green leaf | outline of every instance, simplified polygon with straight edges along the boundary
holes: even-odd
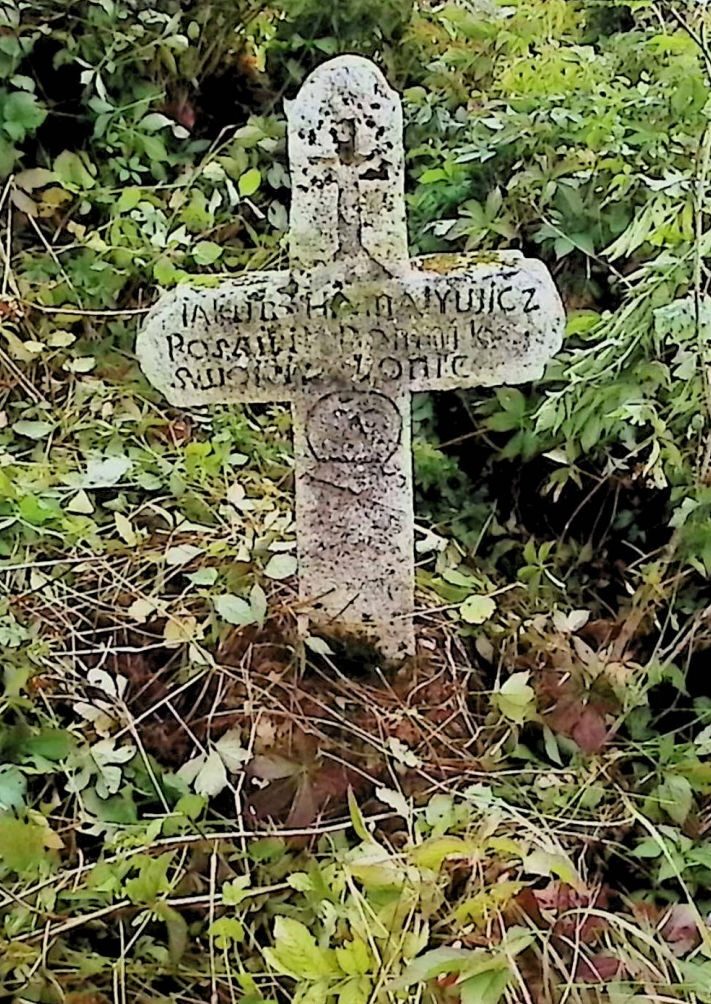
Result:
[[[117,213],[120,214],[128,212],[136,207],[143,197],[143,190],[134,186],[123,188],[115,207]]]
[[[191,820],[195,820],[201,815],[205,808],[206,804],[204,797],[193,793],[188,793],[180,798],[175,807],[175,811],[182,814]]]
[[[427,185],[440,181],[444,181],[448,180],[448,174],[443,168],[431,168],[426,170],[425,170],[419,178],[419,183]]]
[[[199,569],[192,573],[187,574],[186,578],[197,586],[204,586],[208,587],[214,585],[219,576],[217,569],[211,567]]]
[[[313,636],[307,635],[304,639],[305,646],[318,655],[326,656],[335,654],[326,640],[317,636]]]
[[[691,811],[693,804],[693,794],[690,782],[686,777],[678,774],[671,774],[666,776],[664,780],[657,790],[658,797],[662,808],[673,821],[681,825],[685,822]]]
[[[511,980],[511,972],[507,969],[493,969],[464,980],[459,986],[461,1004],[497,1004],[503,995]]]
[[[12,141],[20,141],[24,139],[27,133],[35,129],[44,122],[48,112],[40,106],[35,95],[22,91],[16,91],[9,94],[2,107],[3,123],[5,131]]]
[[[165,554],[165,561],[168,566],[174,567],[189,563],[204,553],[204,548],[186,543],[169,548]]]
[[[271,579],[280,580],[288,578],[294,575],[297,570],[297,561],[296,556],[284,553],[276,554],[271,557],[264,570],[265,575]]]
[[[536,713],[535,692],[528,682],[530,676],[530,672],[519,672],[508,678],[505,682],[493,695],[493,702],[505,718],[517,724],[522,724]]]
[[[340,974],[333,953],[330,949],[320,948],[306,926],[293,918],[277,917],[274,926],[274,948],[264,950],[264,954],[271,966],[278,972],[296,979],[315,980]]]
[[[91,499],[84,490],[80,490],[64,507],[67,512],[84,515],[89,515],[95,511],[95,506]]]
[[[250,603],[233,594],[223,594],[213,597],[213,604],[218,615],[222,619],[233,626],[244,626],[258,622]]]
[[[49,728],[44,728],[36,735],[31,737],[24,742],[22,748],[24,753],[55,762],[65,759],[74,747],[75,742],[71,733],[65,729]]]
[[[126,881],[125,886],[125,892],[130,901],[136,905],[150,905],[154,904],[158,896],[169,891],[170,885],[167,874],[173,858],[172,854],[168,853],[155,857],[143,857],[140,862],[138,875]]]
[[[464,857],[471,856],[476,851],[475,842],[465,840],[461,837],[453,835],[444,835],[427,839],[412,850],[412,858],[415,864],[419,867],[434,871],[438,871],[447,857],[453,856]]]
[[[485,623],[492,617],[496,610],[496,604],[494,600],[487,596],[482,596],[474,595],[469,597],[462,604],[460,608],[460,615],[465,622],[476,625]]]
[[[708,90],[703,80],[696,74],[688,73],[675,82],[671,97],[671,106],[675,116],[682,118],[698,112],[703,108],[708,99]]]
[[[450,584],[470,590],[480,585],[479,581],[471,574],[460,569],[462,568],[446,568],[442,574],[443,579]]]
[[[194,780],[194,788],[197,793],[206,797],[214,797],[221,793],[228,783],[226,768],[222,758],[217,750],[212,749],[206,757],[199,758],[203,761]]]
[[[225,916],[220,918],[212,923],[208,929],[208,936],[215,939],[215,943],[218,949],[223,950],[229,949],[235,944],[241,943],[244,939],[244,928],[241,922],[235,918]]]
[[[17,159],[21,152],[1,136],[0,138],[0,179],[4,179],[12,173]]]
[[[173,121],[165,115],[159,112],[154,112],[148,114],[142,118],[138,125],[138,128],[150,133],[173,125]]]
[[[362,976],[367,974],[371,969],[373,962],[368,945],[361,938],[356,938],[335,950],[339,968],[348,976]]]
[[[205,240],[196,243],[192,250],[192,255],[195,262],[199,265],[205,266],[212,264],[219,259],[222,254],[223,250],[217,243]]]
[[[222,888],[222,901],[225,906],[236,906],[241,904],[247,897],[249,893],[251,881],[249,876],[239,876],[233,880],[224,884]]]
[[[46,437],[54,430],[55,426],[53,423],[41,420],[21,420],[14,423],[11,428],[16,434],[21,435],[34,440],[38,440]]]
[[[286,879],[287,884],[293,889],[299,892],[306,893],[315,891],[314,882],[308,874],[304,872],[296,872],[288,875]],[[341,949],[336,948],[336,953],[337,957]],[[341,964],[339,957],[339,965]]]
[[[633,857],[655,859],[663,855],[663,846],[655,839],[650,837],[642,840],[634,849],[631,853]]]
[[[40,864],[45,858],[45,832],[43,828],[32,822],[22,820],[8,816],[0,818],[0,860],[9,869],[18,872],[23,872]]]
[[[405,989],[413,985],[425,982],[438,976],[461,972],[476,956],[471,949],[441,947],[430,951],[419,957],[409,964],[398,979],[389,984],[389,988],[394,990]]]
[[[187,922],[178,911],[166,903],[161,902],[156,904],[154,908],[157,915],[165,922],[168,938],[168,944],[170,960],[173,965],[178,965],[187,948],[189,939]]]
[[[556,877],[566,884],[577,888],[580,884],[580,879],[570,859],[564,854],[539,849],[534,851],[525,858],[523,863],[524,869],[527,873],[549,877]]]
[[[255,583],[250,592],[250,604],[255,620],[260,627],[264,624],[267,612],[267,600],[265,592],[259,584]]]
[[[234,728],[226,733],[216,741],[215,747],[228,771],[237,771],[250,758],[250,754],[248,750],[244,748],[240,731]]]
[[[241,176],[238,183],[239,194],[243,197],[249,197],[255,194],[259,188],[262,180],[260,171],[256,168],[252,168]]]
[[[173,284],[179,280],[181,273],[168,258],[161,258],[155,264],[153,268],[153,277],[157,283],[167,286]]]
[[[103,457],[93,457],[88,461],[85,474],[71,480],[75,486],[81,488],[101,488],[112,487],[118,484],[133,467],[132,461],[127,456],[118,455]]]
[[[149,160],[158,163],[165,162],[168,158],[168,154],[164,143],[162,139],[155,135],[143,135],[140,139],[144,151]]]
[[[364,818],[361,811],[352,788],[349,787],[348,792],[349,815],[355,832],[359,839],[365,843],[369,842],[372,838],[367,829]]]
[[[563,766],[563,763],[555,734],[548,726],[544,726],[543,730],[545,751],[548,756],[553,762],[559,766]]]
[[[58,179],[62,185],[70,190],[77,190],[82,191],[92,188],[96,182],[95,175],[97,170],[86,155],[65,150],[54,160],[53,169]]]
[[[90,372],[96,367],[96,358],[93,356],[82,356],[73,358],[67,361],[64,366],[67,371],[77,374],[82,374]]]
[[[527,400],[524,394],[516,388],[508,387],[503,387],[496,390],[496,396],[503,410],[514,415],[519,419],[522,419],[526,413]]]
[[[27,783],[24,774],[14,766],[7,765],[0,768],[0,812],[4,812],[19,809],[23,804]]]
[[[338,1004],[368,1004],[371,998],[372,990],[372,980],[366,976],[357,976],[348,980],[340,986],[337,992],[337,1000]]]

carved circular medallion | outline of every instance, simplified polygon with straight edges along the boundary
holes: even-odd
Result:
[[[312,453],[318,461],[354,464],[385,464],[395,453],[400,443],[402,428],[402,420],[397,404],[383,393],[372,391],[340,391],[325,395],[316,402],[308,415],[307,442]]]

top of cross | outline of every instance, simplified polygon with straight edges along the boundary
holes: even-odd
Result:
[[[403,122],[400,98],[377,67],[363,57],[348,55],[328,61],[312,73],[287,109],[292,196],[289,269],[248,272],[208,291],[181,286],[154,307],[136,346],[146,374],[173,402],[196,405],[228,400],[259,401],[294,400],[315,381],[328,380],[372,388],[400,381],[412,392],[520,382],[536,378],[561,342],[565,314],[550,274],[542,263],[527,260],[517,251],[436,255],[409,259],[404,194]]]
[[[380,70],[365,58],[350,55],[335,58],[317,69],[307,80],[296,99],[287,105],[289,132],[289,157],[292,180],[292,204],[290,222],[290,255],[292,270],[310,272],[347,258],[349,274],[360,275],[378,266],[389,274],[398,272],[408,257],[404,188],[404,163],[401,98],[389,86]]]

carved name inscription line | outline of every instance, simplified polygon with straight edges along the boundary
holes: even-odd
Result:
[[[243,323],[268,322],[291,318],[339,320],[352,315],[370,318],[405,319],[404,311],[410,311],[410,315],[421,316],[433,311],[442,315],[455,314],[485,314],[522,312],[528,314],[541,310],[541,304],[536,300],[540,289],[532,287],[517,291],[514,285],[499,287],[493,281],[489,287],[450,289],[425,288],[420,294],[405,292],[398,302],[392,294],[382,294],[360,301],[352,301],[344,294],[334,296],[328,303],[307,294],[299,301],[281,303],[254,298],[240,302],[220,301],[201,303],[183,304],[181,314],[182,326],[189,330],[199,323],[233,325]]]

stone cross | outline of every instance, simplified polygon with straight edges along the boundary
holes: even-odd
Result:
[[[414,651],[414,530],[411,445],[411,393],[527,382],[541,376],[546,362],[561,346],[565,311],[546,266],[515,251],[432,255],[409,259],[404,194],[404,163],[401,101],[372,62],[350,54],[326,62],[307,79],[296,99],[287,106],[289,155],[292,189],[288,270],[248,272],[213,289],[180,287],[158,300],[137,340],[137,355],[146,377],[174,405],[187,407],[232,402],[290,402],[293,410],[296,484],[296,516],[300,598],[305,616],[322,629],[364,636],[396,659]]]

